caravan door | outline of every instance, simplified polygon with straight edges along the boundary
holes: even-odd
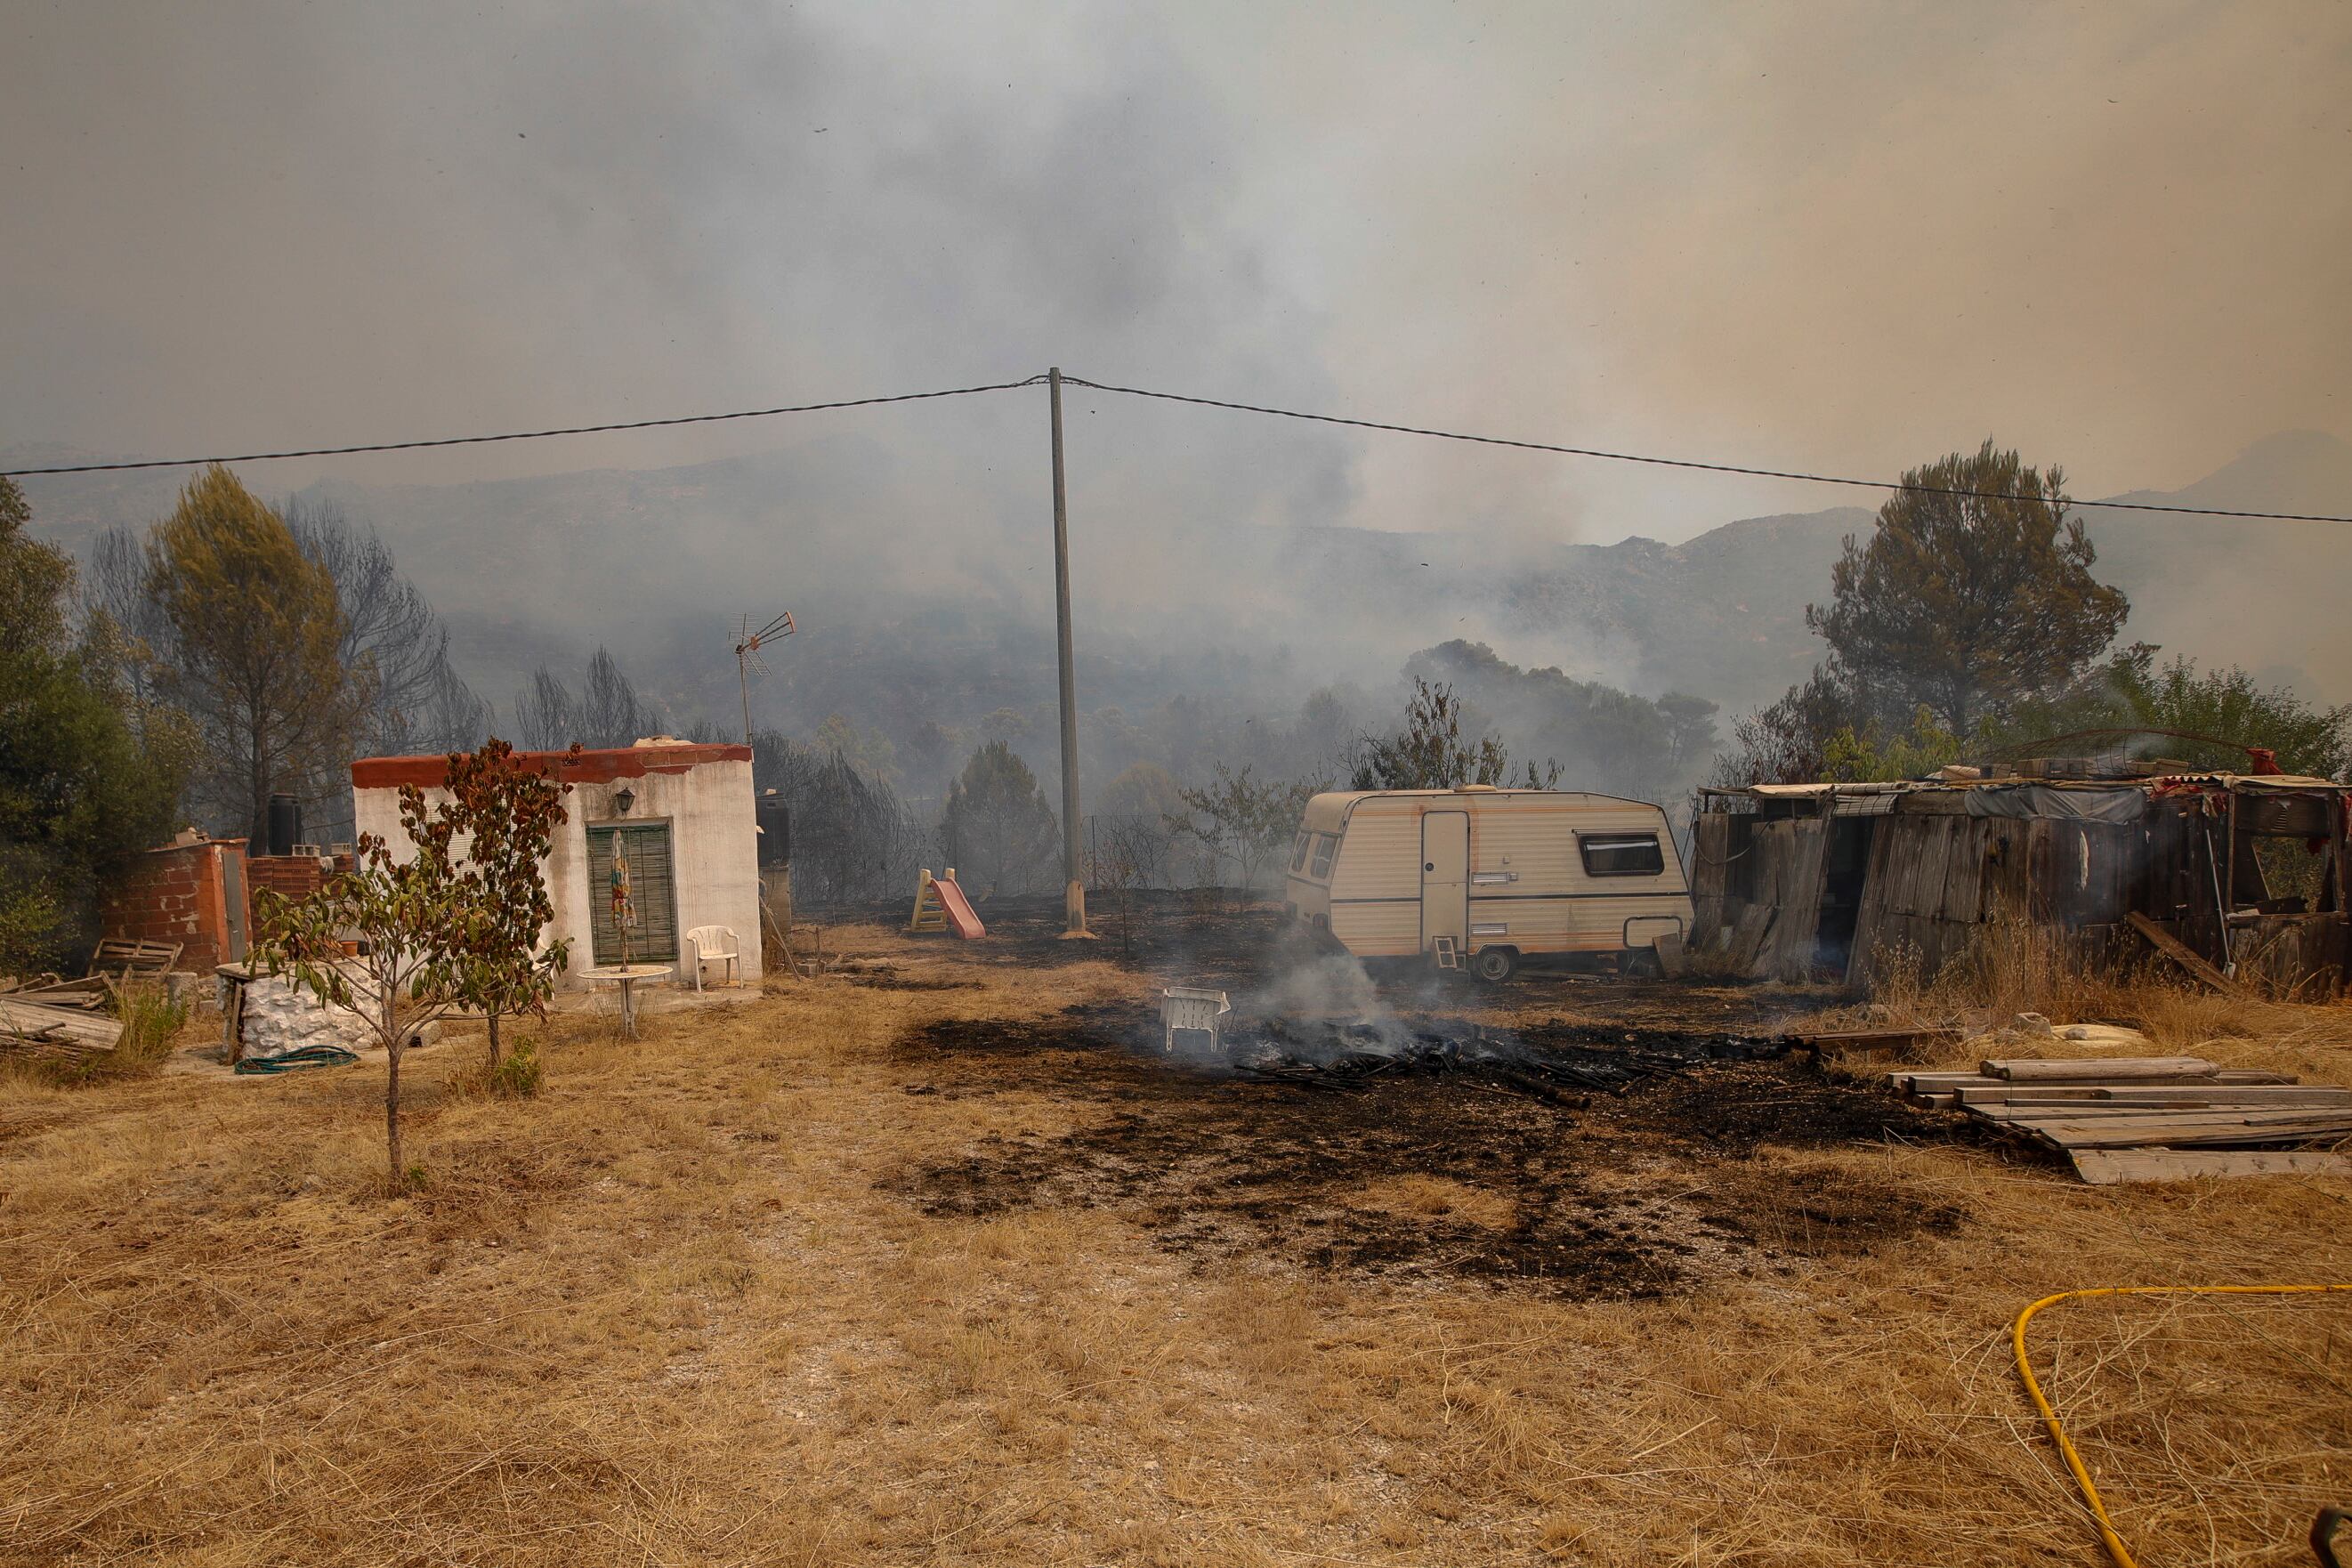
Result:
[[[1437,937],[1452,937],[1457,952],[1467,952],[1469,868],[1469,817],[1467,812],[1430,812],[1422,816],[1422,951],[1429,952]]]

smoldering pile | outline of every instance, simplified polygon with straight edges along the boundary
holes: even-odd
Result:
[[[1379,1078],[1420,1077],[1449,1079],[1469,1088],[1521,1095],[1572,1108],[1594,1091],[1616,1096],[1644,1083],[1678,1075],[1708,1062],[1756,1060],[1783,1054],[1786,1042],[1727,1034],[1621,1029],[1551,1023],[1518,1032],[1456,1020],[1428,1020],[1413,1026],[1390,1017],[1349,1022],[1276,1016],[1237,1019],[1223,1035],[1222,1066],[1238,1077],[1328,1092],[1361,1092]]]

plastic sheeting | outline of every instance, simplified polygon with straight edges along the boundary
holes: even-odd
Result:
[[[2139,787],[2061,789],[2045,784],[2027,784],[2011,787],[1978,785],[1964,791],[1966,813],[1969,816],[2022,818],[2072,818],[2114,824],[2137,823],[2145,813],[2147,793]]]

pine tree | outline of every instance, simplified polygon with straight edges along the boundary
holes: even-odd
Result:
[[[2085,669],[2111,644],[2129,611],[2126,595],[2092,576],[2095,552],[2079,520],[2069,520],[2061,470],[2038,471],[1987,440],[1975,455],[1955,454],[1904,475],[1903,489],[1884,505],[1867,544],[1849,535],[1832,574],[1832,604],[1807,608],[1807,624],[1829,642],[1834,671],[1869,707],[1868,716],[1903,724],[1917,706],[1928,707],[1948,730],[1963,739],[2021,702],[2060,689]]]
[[[214,465],[187,485],[173,515],[154,528],[147,545],[146,595],[171,631],[174,657],[163,680],[167,695],[197,724],[202,748],[198,788],[224,822],[246,826],[256,843],[266,840],[268,796],[275,791],[331,789],[349,759],[362,714],[373,694],[364,670],[351,669],[341,658],[345,622],[330,574],[307,555],[278,513],[251,495],[225,467]]]
[[[1030,891],[1051,873],[1057,836],[1057,822],[1029,767],[1001,740],[988,742],[974,752],[950,790],[942,826],[946,845],[962,880],[989,893]]]

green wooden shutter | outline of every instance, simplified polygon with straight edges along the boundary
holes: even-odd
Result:
[[[604,964],[622,962],[623,942],[612,915],[609,878],[615,847],[626,857],[636,922],[627,933],[627,956],[630,963],[676,963],[679,953],[670,824],[661,823],[589,827],[588,831],[592,939],[594,963]]]

